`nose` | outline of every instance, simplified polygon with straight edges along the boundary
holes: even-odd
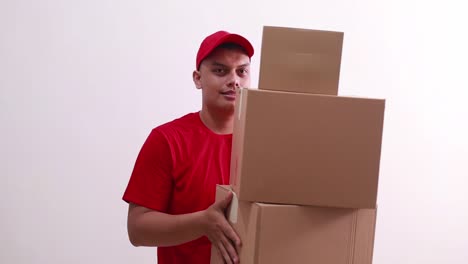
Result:
[[[238,75],[234,72],[230,74],[229,79],[227,85],[229,88],[234,89],[240,88],[240,79]]]

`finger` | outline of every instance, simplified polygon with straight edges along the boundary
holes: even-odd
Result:
[[[220,246],[221,242],[219,240],[217,243],[213,243],[214,249],[215,247],[216,254],[219,258],[220,262],[225,264],[226,263],[225,256],[228,256],[227,252],[224,248],[223,246]],[[214,261],[217,263],[218,261],[219,260]]]
[[[228,224],[227,226],[224,226],[223,231],[224,235],[235,245],[237,250],[242,246],[242,243],[240,238],[231,225]]]
[[[232,264],[232,262],[230,257],[225,247],[223,242],[218,240],[217,247],[224,260],[224,263],[231,264]]]
[[[231,202],[232,198],[233,198],[233,194],[231,193],[229,193],[228,196],[221,200],[218,205],[221,210],[223,210],[227,208]]]
[[[228,263],[238,263],[238,258],[237,253],[232,243],[227,238],[223,237],[221,240],[224,247],[227,252],[229,259],[230,262]]]

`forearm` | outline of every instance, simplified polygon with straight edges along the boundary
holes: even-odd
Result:
[[[171,246],[181,244],[198,238],[204,235],[203,228],[203,212],[198,212],[180,215],[171,215],[155,211],[148,210],[144,211],[146,208],[143,207],[130,209],[134,211],[129,213],[128,228],[129,237],[132,244],[136,246]]]

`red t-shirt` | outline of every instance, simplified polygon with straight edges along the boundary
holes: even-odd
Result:
[[[232,134],[226,135],[219,135],[214,133],[203,124],[198,112],[189,114],[153,129],[142,147],[138,156],[126,190],[123,197],[124,201],[129,202],[162,212],[170,214],[181,214],[190,213],[206,209],[215,201],[216,184],[229,184],[229,170],[232,140]],[[210,260],[211,244],[207,237],[203,237],[181,245],[168,247],[158,247],[158,264],[208,264]]]

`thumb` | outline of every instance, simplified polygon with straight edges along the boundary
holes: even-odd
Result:
[[[230,192],[227,197],[226,197],[223,199],[219,201],[218,206],[219,209],[224,211],[229,205],[231,203],[233,196],[234,195]]]

